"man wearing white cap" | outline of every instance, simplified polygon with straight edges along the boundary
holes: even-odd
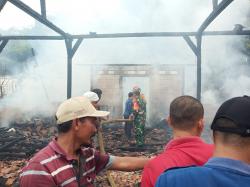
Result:
[[[142,169],[147,162],[149,158],[121,157],[100,154],[97,150],[90,147],[92,138],[95,134],[97,130],[97,122],[98,117],[106,117],[110,112],[96,110],[87,97],[81,96],[83,97],[74,97],[63,102],[59,107],[56,113],[58,132],[58,136],[50,142],[48,146],[47,146],[36,154],[22,170],[20,176],[20,187],[41,187],[64,186],[74,187],[81,186],[94,186],[94,180],[97,174],[104,169],[109,169],[125,171],[130,171]]]
[[[91,102],[92,104],[96,109],[99,108],[98,103],[99,99],[98,95],[94,92],[90,91],[86,92],[82,95],[88,98]]]

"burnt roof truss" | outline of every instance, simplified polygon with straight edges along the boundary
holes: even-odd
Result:
[[[8,40],[4,39],[6,40],[0,40],[0,54],[8,42]]]
[[[7,2],[11,3],[44,25],[56,32],[59,35],[50,36],[40,35],[42,36],[37,36],[32,35],[26,36],[4,36],[0,35],[0,53],[5,47],[9,40],[64,40],[65,42],[67,54],[67,98],[71,98],[72,82],[72,60],[74,55],[84,39],[112,38],[137,37],[183,37],[183,38],[193,52],[197,59],[197,93],[196,97],[201,100],[201,53],[202,37],[204,36],[231,35],[250,35],[250,30],[242,30],[216,31],[205,31],[206,29],[221,12],[234,1],[232,0],[223,0],[218,3],[218,0],[212,0],[213,9],[209,16],[205,19],[196,32],[155,32],[133,33],[122,33],[102,34],[98,34],[93,32],[88,34],[76,35],[72,35],[67,33],[62,29],[57,26],[48,20],[46,14],[46,0],[40,0],[40,7],[41,13],[37,12],[23,2],[19,0],[0,0],[0,11],[2,10]],[[194,36],[196,41],[195,42],[191,40],[190,36]],[[73,44],[74,40],[76,42]]]
[[[1,11],[7,2],[7,0],[1,0],[0,3],[0,11]]]

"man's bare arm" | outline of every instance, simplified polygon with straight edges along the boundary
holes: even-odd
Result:
[[[115,156],[111,166],[109,169],[110,170],[130,171],[134,171],[143,169],[144,165],[151,159],[144,157],[138,157],[140,158],[132,157],[119,157]]]

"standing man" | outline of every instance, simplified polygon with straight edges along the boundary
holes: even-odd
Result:
[[[87,92],[86,92],[82,95],[88,98],[91,102],[93,106],[97,109],[99,108],[98,101],[99,103],[99,98],[97,94],[95,92],[89,91]]]
[[[90,91],[96,93],[99,99],[98,100],[95,105],[95,108],[98,110],[102,109],[101,108],[99,104],[98,104],[101,99],[102,95],[102,90],[98,88],[95,88]]]
[[[98,102],[101,98],[102,94],[102,90],[98,88],[95,88],[91,90],[93,92],[97,94],[99,99]]]
[[[169,126],[173,131],[173,138],[166,146],[164,152],[157,156],[148,163],[144,168],[141,182],[143,187],[153,187],[161,173],[170,168],[177,167],[183,167],[193,165],[203,165],[212,156],[213,150],[213,146],[204,142],[200,137],[203,130],[204,124],[203,115],[204,117],[204,110],[202,105],[200,101],[190,96],[180,96],[173,100],[170,105],[170,114],[167,120]]]
[[[50,142],[48,146],[47,146],[36,154],[22,170],[20,174],[20,187],[54,187],[58,186],[73,187],[87,186],[90,187],[94,186],[94,180],[97,174],[104,169],[108,169],[126,171],[130,171],[142,169],[145,164],[149,160],[146,158],[124,157],[113,156],[105,154],[100,154],[100,152],[90,147],[92,141],[92,137],[96,134],[97,128],[97,118],[107,116],[109,112],[96,110],[87,97],[81,96],[83,97],[74,97],[63,102],[59,107],[56,113],[56,120],[58,131],[58,136]]]
[[[125,110],[123,115],[124,117],[124,119],[130,119],[131,117],[131,115],[133,111],[133,93],[131,92],[128,93],[128,98],[125,104]],[[124,129],[126,137],[130,140],[131,138],[131,130],[133,126],[133,123],[131,122],[125,122],[125,126]]]
[[[198,187],[249,187],[250,185],[250,99],[247,95],[242,97],[236,97],[228,100],[222,104],[218,110],[212,123],[211,128],[213,131],[213,137],[215,146],[215,150],[212,158],[202,167],[192,167],[169,170],[160,176],[156,185],[158,187]]]
[[[141,90],[139,87],[135,86],[133,89],[133,95],[134,93],[133,102],[133,111],[134,121],[135,133],[136,145],[139,147],[143,147],[144,145],[145,131],[146,113],[146,103],[145,99],[143,95],[141,95]]]

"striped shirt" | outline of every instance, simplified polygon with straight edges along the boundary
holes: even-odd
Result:
[[[57,143],[55,139],[49,143],[49,145],[44,148],[36,154],[22,170],[20,174],[20,187],[52,187],[56,186],[67,187],[78,187],[77,176],[78,176],[77,171],[73,166],[77,161],[65,153],[65,152]],[[97,174],[102,170],[109,167],[112,163],[113,157],[108,155],[101,155],[99,152],[92,148],[81,148],[80,153],[85,159],[85,163],[83,165],[83,172],[80,181],[81,186],[85,186],[89,187],[94,186],[94,180]]]

